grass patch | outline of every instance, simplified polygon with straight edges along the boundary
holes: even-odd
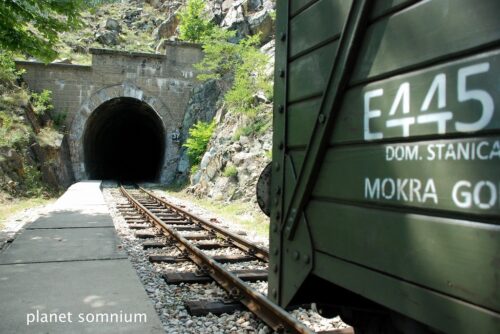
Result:
[[[262,237],[269,237],[269,218],[249,203],[234,202],[230,203],[218,202],[205,199],[198,199],[179,190],[169,188],[167,189],[163,189],[168,195],[189,201],[207,210],[212,212],[216,215],[221,217],[230,222],[238,225],[246,231],[253,232]]]
[[[32,198],[27,198],[23,199],[17,199],[11,202],[5,203],[0,204],[0,231],[5,223],[8,218],[17,213],[25,209],[31,208],[39,206],[46,205],[52,203],[56,199]]]
[[[227,165],[223,172],[223,176],[228,177],[236,177],[238,173],[238,172],[237,168],[233,165],[229,165],[228,167]]]

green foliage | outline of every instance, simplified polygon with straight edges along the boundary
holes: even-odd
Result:
[[[239,140],[242,135],[248,137],[253,135],[257,135],[265,133],[272,125],[272,117],[270,113],[262,112],[263,113],[253,115],[249,115],[246,121],[244,126],[238,128],[233,136],[233,140]]]
[[[23,114],[23,109],[19,107],[28,103],[28,94],[24,89],[10,85],[12,87],[2,89],[0,97],[0,147],[6,147],[20,150],[27,146],[31,135],[31,130],[24,121]]]
[[[270,160],[272,160],[272,150],[269,150],[264,152],[265,157],[269,159]]]
[[[52,60],[58,55],[54,48],[59,40],[58,33],[76,28],[81,24],[80,17],[80,13],[87,5],[85,0],[63,0],[59,1],[53,0],[23,0],[21,1],[2,1],[0,4],[0,49],[16,52],[26,53],[48,62]]]
[[[201,62],[194,66],[203,73],[196,77],[203,82],[211,79],[221,79],[224,75],[232,73],[241,61],[239,55],[240,52],[238,44],[230,43],[228,40],[235,36],[235,32],[226,30],[216,26],[212,31],[211,35],[204,38],[202,42],[202,46],[204,53],[204,57]]]
[[[53,109],[53,105],[51,104],[52,98],[52,92],[49,90],[44,89],[41,93],[32,93],[32,102],[34,109],[35,114],[40,115],[44,114],[45,112]]]
[[[228,177],[236,177],[238,173],[238,172],[237,168],[233,165],[230,165],[226,166],[223,172],[223,176]]]
[[[0,111],[0,147],[4,147],[13,148],[20,150],[28,145],[31,133],[30,129],[15,115],[10,115],[4,111]]]
[[[42,177],[41,173],[38,168],[29,164],[25,163],[24,166],[24,174],[23,183],[26,190],[26,195],[30,197],[41,197],[44,195],[44,191],[46,190],[42,181]]]
[[[198,165],[200,163],[204,153],[205,153],[208,143],[212,135],[215,128],[215,122],[213,121],[209,123],[207,122],[198,121],[189,131],[189,137],[186,142],[183,146],[187,148],[187,153],[190,160],[192,166]]]
[[[200,169],[199,165],[192,165],[190,169],[190,174],[192,175],[196,174],[199,170]]]
[[[63,131],[65,126],[65,122],[68,115],[67,111],[58,112],[53,109],[50,112],[50,117],[56,130]]]
[[[5,83],[10,81],[14,81],[21,75],[26,71],[24,69],[20,70],[16,70],[14,59],[13,61],[14,55],[10,52],[0,51],[0,81]]]
[[[192,42],[201,42],[203,39],[212,34],[213,25],[210,22],[204,15],[205,4],[204,0],[188,0],[185,6],[179,12],[178,16],[180,21],[179,28],[180,33],[179,38],[182,40]]]
[[[210,79],[219,79],[228,74],[234,75],[234,81],[232,87],[226,94],[224,99],[229,110],[239,113],[250,115],[256,115],[258,111],[259,107],[255,100],[255,96],[258,92],[262,92],[267,98],[272,99],[272,80],[265,77],[265,69],[268,59],[266,55],[260,52],[257,47],[260,43],[260,39],[259,35],[249,36],[242,40],[237,45],[228,41],[235,35],[235,31],[226,31],[220,28],[215,28],[210,36],[206,37],[203,41],[204,58],[200,63],[196,64],[196,68],[204,72],[197,77],[203,81]]]
[[[121,2],[121,0],[87,0],[88,6],[91,7],[98,7],[104,5],[104,4],[113,3]]]
[[[271,95],[272,86],[269,80],[265,76],[265,67],[267,63],[267,56],[259,51],[256,46],[259,42],[259,36],[252,36],[242,40],[239,44],[240,63],[236,67],[234,73],[234,82],[232,87],[226,94],[224,98],[229,109],[239,113],[250,115],[256,115],[258,111],[258,104],[255,100],[255,96],[259,91],[264,93],[269,99]]]
[[[271,17],[271,19],[275,22],[276,20],[276,12],[277,11],[273,10],[269,13]]]

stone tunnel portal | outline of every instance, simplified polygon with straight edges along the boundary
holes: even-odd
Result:
[[[84,153],[85,169],[90,179],[117,180],[126,182],[155,181],[159,179],[164,157],[165,147],[165,132],[162,120],[154,110],[146,103],[135,98],[121,97],[106,101],[98,107],[89,118],[86,125],[84,135]]]

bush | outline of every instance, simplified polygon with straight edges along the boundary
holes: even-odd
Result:
[[[0,81],[7,83],[10,87],[10,82],[16,80],[18,76],[25,72],[23,70],[16,70],[15,63],[13,59],[14,55],[10,52],[6,52],[0,51]]]
[[[24,185],[26,188],[26,195],[30,197],[41,197],[44,195],[44,191],[46,190],[42,181],[42,175],[39,169],[29,164],[25,163],[24,166]]]
[[[210,22],[204,15],[205,4],[204,0],[188,0],[185,6],[179,12],[178,16],[180,21],[179,28],[180,33],[179,38],[182,40],[192,42],[200,42],[207,36],[211,35],[213,26]]]
[[[212,135],[215,128],[215,122],[213,121],[209,123],[207,122],[198,121],[189,131],[189,137],[186,141],[186,143],[182,145],[187,148],[187,152],[190,162],[192,166],[196,166],[200,163],[204,153],[205,153],[208,143]]]
[[[229,40],[235,36],[235,31],[228,31],[218,27],[214,27],[212,30],[210,35],[204,37],[202,41],[202,46],[204,53],[204,57],[200,63],[194,65],[196,68],[204,73],[198,75],[197,78],[202,81],[206,81],[212,79],[220,79],[227,74],[233,74],[235,69],[240,62],[240,53],[238,44],[230,43]]]
[[[252,36],[242,40],[239,44],[239,52],[240,60],[234,70],[234,82],[232,88],[225,94],[224,99],[229,109],[236,111],[234,112],[250,115],[256,115],[258,111],[258,105],[255,100],[255,95],[260,91],[264,93],[267,98],[271,99],[272,91],[272,82],[265,77],[265,67],[267,63],[267,56],[259,51],[256,46],[259,42],[259,36]]]
[[[65,121],[67,117],[67,112],[55,112],[52,110],[53,112],[50,113],[50,116],[56,129],[58,130],[62,130],[64,129]]]
[[[234,81],[230,90],[225,94],[224,99],[229,110],[239,113],[250,115],[255,115],[260,110],[255,100],[255,95],[259,92],[263,92],[269,100],[272,98],[272,80],[265,77],[265,68],[268,60],[266,55],[260,52],[257,47],[260,41],[259,35],[247,37],[236,44],[228,41],[235,36],[235,31],[227,31],[217,27],[212,30],[211,35],[203,39],[203,48],[205,56],[201,62],[194,66],[204,73],[198,75],[198,79],[204,81],[210,79],[219,79],[228,74],[234,76]]]
[[[52,92],[49,90],[44,89],[41,93],[32,93],[32,102],[34,109],[35,114],[40,115],[44,114],[45,112],[50,110],[53,109],[53,105],[51,104],[52,96]]]
[[[223,172],[223,176],[228,177],[236,177],[238,173],[238,172],[237,168],[233,165],[227,165]]]

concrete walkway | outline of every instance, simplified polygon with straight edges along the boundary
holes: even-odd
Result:
[[[51,211],[31,224],[5,249],[0,254],[0,334],[12,333],[165,333],[154,308],[127,257],[119,248],[113,223],[100,189],[100,181],[89,181],[75,184],[56,202]]]

